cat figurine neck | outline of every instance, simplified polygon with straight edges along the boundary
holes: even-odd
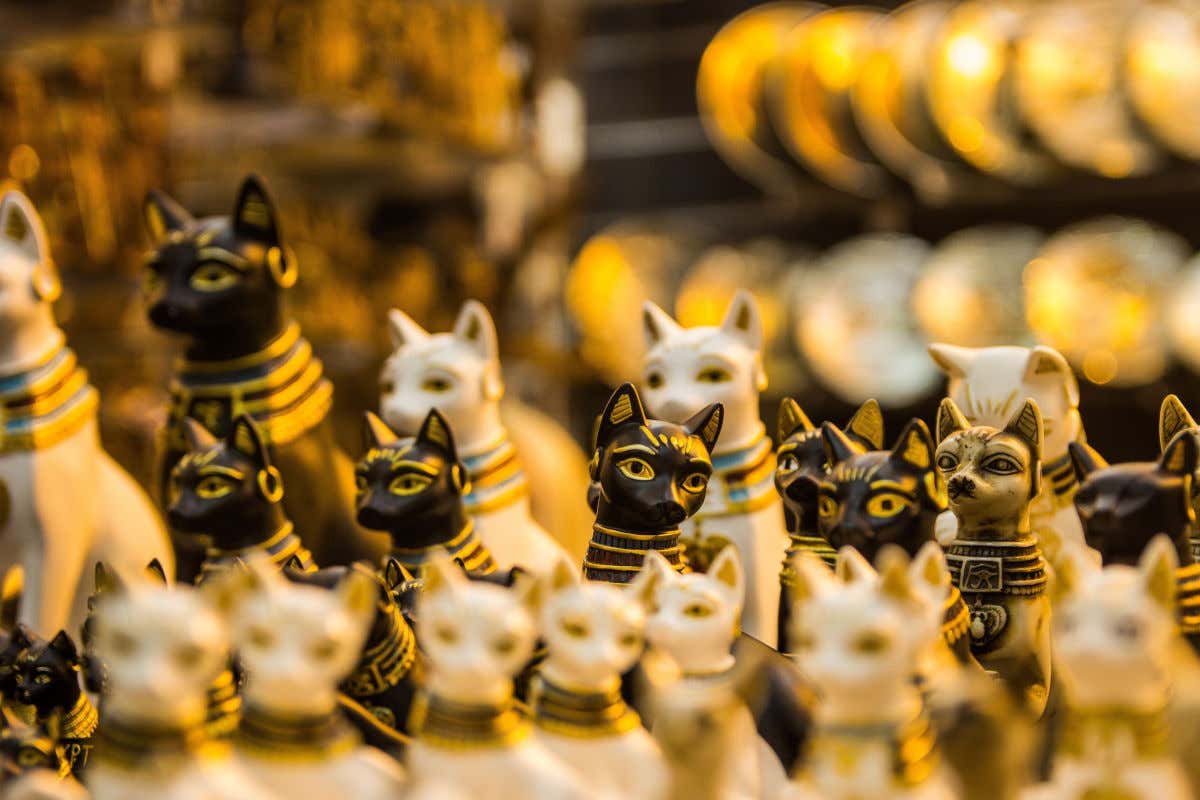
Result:
[[[98,712],[80,686],[80,659],[74,642],[63,630],[49,641],[36,637],[17,659],[15,666],[16,700],[22,704],[33,707],[39,724],[55,731],[59,750],[69,772],[77,775],[86,768],[98,719]]]
[[[774,490],[775,457],[759,413],[759,398],[767,383],[762,357],[763,326],[757,302],[751,294],[741,289],[734,295],[720,325],[684,328],[651,301],[644,305],[642,318],[646,350],[641,387],[649,414],[679,425],[717,401],[724,409],[721,439],[712,452],[713,479],[702,507],[684,527],[684,540],[708,559],[728,543],[738,547],[748,578],[748,591],[742,621],[748,633],[775,647],[779,598],[777,573],[789,544],[779,496]]]
[[[134,570],[155,557],[171,568],[174,562],[166,533],[151,501],[133,479],[102,449],[97,428],[98,395],[54,319],[53,304],[61,289],[44,224],[27,196],[10,189],[0,199],[0,484],[4,489],[6,512],[0,519],[0,573],[17,564],[24,570],[24,592],[19,619],[37,631],[76,630],[84,619],[91,563],[100,559]]]
[[[407,752],[407,764],[415,792],[430,784],[443,784],[467,797],[525,797],[537,800],[585,798],[592,796],[583,781],[531,734],[531,725],[514,703],[513,678],[526,667],[538,636],[533,613],[537,584],[513,590],[493,583],[469,580],[446,554],[435,554],[424,570],[425,585],[418,606],[417,634],[428,662],[427,681],[415,702],[409,724],[414,740]]]
[[[448,553],[468,572],[486,574],[496,573],[496,563],[491,551],[481,540],[463,501],[468,479],[465,468],[458,458],[453,434],[447,422],[437,409],[429,410],[414,439],[400,439],[374,414],[366,411],[364,423],[365,453],[356,466],[356,485],[359,522],[366,528],[387,531],[392,541],[390,556],[411,572],[419,572],[435,554]]]
[[[261,178],[251,174],[241,184],[231,217],[196,218],[161,191],[151,191],[143,208],[152,244],[147,260],[147,310],[152,325],[187,338],[187,350],[171,381],[172,402],[159,467],[163,498],[174,466],[189,450],[185,419],[194,418],[219,439],[228,436],[240,415],[249,414],[257,423],[272,460],[290,490],[285,503],[288,518],[297,521],[297,533],[321,564],[345,564],[361,558],[377,561],[385,550],[382,537],[373,537],[354,524],[352,464],[335,443],[328,417],[334,390],[311,346],[285,311],[284,294],[299,278],[299,266],[285,239],[275,203]],[[180,578],[190,580],[198,573],[203,551],[184,538],[176,543],[181,552]]]
[[[647,418],[636,389],[628,382],[615,390],[601,415],[590,469],[592,482],[597,486],[596,513],[592,539],[583,565],[587,579],[626,584],[640,571],[647,552],[658,552],[677,570],[685,570],[686,562],[680,540],[680,525],[702,506],[712,471],[711,454],[722,428],[723,408],[718,402],[706,407],[682,425]]]

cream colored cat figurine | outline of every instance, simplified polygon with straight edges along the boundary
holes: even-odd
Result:
[[[647,640],[653,649],[669,657],[678,669],[680,686],[674,690],[683,692],[729,681],[735,664],[731,649],[736,638],[746,582],[736,547],[727,546],[713,560],[708,573],[677,574],[667,560],[654,550],[647,554],[640,581],[650,581],[645,590],[653,596],[652,610],[647,622]],[[738,750],[730,754],[717,796],[724,798],[776,798],[786,791],[787,778],[779,759],[758,733],[751,712],[742,704],[727,720],[729,742]]]
[[[722,402],[725,414],[720,438],[712,455],[713,473],[703,506],[692,519],[684,523],[683,535],[698,551],[712,555],[731,542],[737,548],[746,574],[746,593],[742,622],[746,632],[771,646],[776,646],[779,593],[778,570],[789,544],[780,497],[774,489],[775,455],[759,414],[759,394],[768,385],[762,362],[763,330],[757,303],[747,291],[737,292],[720,326],[682,327],[653,302],[644,304],[643,325],[647,348],[641,385],[642,397],[651,416],[680,424],[710,403]]]
[[[417,635],[429,667],[423,689],[414,700],[408,727],[415,738],[407,753],[408,770],[418,792],[428,783],[442,783],[473,798],[548,800],[573,800],[595,796],[577,775],[532,735],[532,726],[515,704],[512,679],[524,668],[532,655],[537,634],[532,608],[536,600],[536,585],[523,591],[481,581],[470,581],[447,556],[434,556],[424,573],[424,588],[417,602]]]
[[[1053,755],[1050,781],[1025,793],[1027,800],[1087,800],[1091,798],[1119,798],[1123,800],[1187,800],[1193,797],[1181,764],[1169,754],[1166,715],[1173,690],[1174,656],[1178,636],[1174,621],[1176,555],[1173,544],[1163,535],[1148,544],[1137,567],[1114,565],[1102,569],[1079,545],[1065,545],[1056,576],[1054,637],[1056,680],[1061,682],[1066,709]]]
[[[366,800],[389,800],[398,797],[403,787],[403,772],[398,763],[375,748],[363,746],[360,736],[338,709],[338,686],[357,665],[374,616],[378,585],[369,574],[351,570],[335,590],[289,582],[269,560],[253,559],[248,569],[225,579],[238,583],[231,619],[232,636],[239,664],[244,673],[242,718],[234,741],[238,757],[248,772],[280,798],[329,798],[343,796]]]
[[[542,635],[549,652],[531,686],[530,697],[537,737],[546,747],[582,775],[591,789],[616,797],[634,797],[649,800],[665,800],[669,780],[661,751],[632,708],[626,705],[621,693],[621,676],[632,668],[643,652],[647,597],[652,575],[644,570],[626,587],[600,582],[584,582],[576,564],[563,560],[556,564],[546,584],[540,616]]]
[[[275,797],[243,770],[227,746],[208,739],[204,730],[209,688],[230,662],[228,616],[233,609],[210,586],[200,590],[182,586],[171,588],[149,582],[127,585],[120,582],[99,596],[91,630],[93,652],[105,671],[105,695],[101,705],[101,719],[85,780],[94,800],[268,800]]]
[[[175,562],[164,529],[148,497],[100,446],[97,423],[98,396],[54,320],[52,304],[61,291],[43,223],[27,197],[12,189],[0,201],[0,481],[7,486],[11,509],[0,522],[0,573],[16,563],[24,567],[25,583],[20,620],[46,636],[60,629],[77,630],[85,615],[92,566],[98,559],[132,573],[156,557],[172,575]]]
[[[581,513],[587,510],[575,486],[566,489],[564,478],[569,477],[572,454],[582,463],[582,456],[556,449],[563,472],[527,477],[501,415],[501,401],[504,391],[495,325],[487,309],[475,300],[464,303],[452,332],[429,334],[400,310],[389,311],[389,331],[394,350],[381,371],[381,417],[401,436],[415,435],[429,411],[436,407],[449,421],[472,487],[465,499],[479,534],[502,570],[518,564],[538,574],[546,574],[565,550],[531,515],[530,491],[559,492],[558,502],[578,495]],[[581,538],[587,528],[574,536]]]
[[[957,404],[971,424],[1001,428],[1026,398],[1032,398],[1041,410],[1044,432],[1041,473],[1043,489],[1031,508],[1032,528],[1054,527],[1061,541],[1083,543],[1082,528],[1072,503],[1077,482],[1068,451],[1068,444],[1073,441],[1085,441],[1085,435],[1079,411],[1079,390],[1076,378],[1065,358],[1055,350],[1045,346],[1031,348],[1013,347],[966,348],[944,344],[930,344],[930,356],[948,376],[947,395]],[[939,519],[938,539],[944,546],[952,539],[956,526],[953,515],[948,512]]]

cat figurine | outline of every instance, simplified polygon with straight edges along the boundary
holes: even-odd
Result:
[[[361,558],[376,562],[386,550],[386,540],[363,530],[354,523],[353,466],[336,443],[328,417],[334,391],[311,347],[285,309],[284,295],[299,277],[299,266],[284,237],[273,199],[261,178],[252,174],[242,182],[231,217],[196,218],[160,190],[150,191],[143,208],[152,246],[145,264],[148,318],[155,327],[187,338],[187,348],[170,383],[172,402],[160,452],[160,501],[168,501],[168,481],[176,464],[189,450],[185,419],[194,418],[219,439],[228,436],[239,416],[247,413],[258,424],[272,461],[290,490],[284,504],[287,518],[298,521],[297,534],[321,565],[345,564]],[[180,578],[190,580],[198,573],[204,550],[186,539],[176,541],[180,554]]]
[[[951,574],[970,610],[970,646],[981,664],[1004,680],[1038,717],[1045,710],[1051,679],[1050,619],[1046,564],[1030,522],[1030,506],[1041,490],[1040,456],[1043,438],[1042,420],[1035,400],[1025,399],[1002,428],[970,424],[951,398],[944,398],[938,410],[936,466],[945,479],[950,509],[957,519],[957,536],[945,551]]]
[[[776,646],[779,599],[778,570],[789,544],[780,497],[774,490],[775,455],[759,414],[759,395],[768,385],[762,359],[763,329],[759,307],[751,294],[743,290],[735,294],[720,325],[683,328],[658,306],[648,301],[643,308],[643,326],[646,348],[641,386],[647,409],[654,417],[681,424],[715,401],[723,404],[722,435],[712,454],[713,476],[702,507],[685,526],[684,539],[702,553],[714,554],[729,542],[738,547],[747,576],[747,594],[742,620],[746,632],[772,647]]]
[[[65,771],[77,776],[86,769],[92,746],[92,738],[98,723],[98,712],[81,686],[80,659],[75,643],[66,632],[61,631],[48,641],[38,637],[20,654],[15,665],[16,700],[35,709],[35,719],[38,724],[54,731]]]
[[[553,431],[543,431],[520,415],[500,414],[504,391],[496,326],[489,311],[480,303],[469,299],[461,308],[451,332],[430,334],[401,310],[393,309],[388,314],[388,328],[393,351],[381,370],[380,416],[400,436],[414,436],[430,410],[436,407],[455,432],[459,453],[466,469],[469,487],[464,500],[481,538],[503,570],[518,565],[536,574],[546,574],[565,551],[562,546],[533,516],[530,497],[537,494],[535,506],[554,509],[564,504],[563,498],[549,496],[556,492],[573,495],[566,482],[572,462],[583,460],[573,442],[565,448]],[[526,448],[519,448],[510,435],[508,423],[521,423],[515,433],[531,437]],[[542,471],[527,475],[521,455],[534,456]],[[587,511],[581,507],[574,513],[558,511],[551,516],[572,518]],[[540,456],[543,449],[555,458],[547,464]]]
[[[651,648],[669,657],[677,668],[683,689],[731,681],[735,663],[733,645],[737,637],[742,604],[746,589],[746,579],[736,547],[728,546],[715,557],[707,573],[678,574],[666,558],[653,551],[647,554],[648,586],[641,589],[652,596],[651,610],[646,625],[646,637]],[[729,755],[718,796],[734,798],[783,798],[787,785],[787,775],[776,753],[759,735],[751,711],[744,704],[726,720],[730,728],[729,741],[738,751]]]
[[[334,590],[288,581],[269,559],[260,556],[247,560],[247,569],[229,574],[226,591],[232,593],[231,636],[243,676],[244,713],[233,743],[239,760],[250,774],[276,796],[293,798],[350,796],[367,800],[389,800],[400,795],[404,776],[399,764],[375,748],[363,746],[360,735],[339,708],[338,687],[357,666],[375,616],[380,584],[368,571],[349,570]]]
[[[892,544],[880,552],[878,575],[857,550],[845,545],[839,552],[839,571],[837,577],[814,553],[802,552],[796,558],[795,608],[789,637],[798,667],[813,681],[821,698],[815,709],[815,727],[808,757],[797,775],[794,798],[832,800],[887,798],[894,800],[952,800],[960,796],[951,777],[940,765],[936,736],[914,678],[920,655],[939,635],[938,614],[926,615],[921,625],[919,594],[911,582],[908,555]]]
[[[1119,563],[1101,568],[1080,545],[1065,546],[1056,571],[1053,635],[1057,677],[1065,702],[1063,726],[1054,743],[1049,781],[1024,793],[1025,800],[1080,800],[1103,797],[1140,798],[1147,800],[1189,800],[1194,796],[1181,762],[1171,753],[1167,711],[1174,689],[1176,629],[1174,624],[1175,546],[1164,536],[1153,538],[1135,566]]]
[[[56,323],[52,306],[61,289],[43,222],[27,196],[10,189],[0,199],[0,486],[5,487],[6,513],[0,515],[0,571],[19,564],[24,569],[24,589],[19,618],[37,632],[47,635],[60,629],[77,630],[85,615],[91,564],[98,559],[135,570],[156,557],[169,567],[174,563],[168,537],[150,499],[101,447],[97,423],[98,395]]]
[[[173,532],[202,538],[207,546],[197,581],[201,581],[257,553],[265,554],[279,568],[295,557],[304,570],[316,569],[311,554],[297,535],[283,503],[285,488],[281,473],[274,464],[260,428],[249,415],[244,414],[235,419],[224,439],[218,439],[191,417],[183,422],[189,449],[173,467],[169,487],[170,502],[166,517]]]
[[[428,664],[427,681],[415,700],[409,723],[414,739],[407,752],[407,764],[414,791],[422,791],[425,785],[443,783],[469,797],[496,799],[520,797],[532,800],[570,800],[594,797],[581,778],[532,735],[531,724],[515,704],[512,679],[528,664],[538,634],[533,612],[537,584],[531,581],[526,588],[508,589],[492,583],[469,580],[445,553],[435,553],[424,568],[424,588],[418,606],[417,634]]]
[[[647,593],[641,590],[651,575],[645,571],[626,588],[599,582],[584,582],[577,566],[563,558],[544,581],[540,613],[541,629],[548,653],[532,683],[530,700],[537,739],[549,750],[577,771],[594,791],[607,796],[667,800],[668,775],[660,749],[621,694],[622,676],[638,662],[644,647]]]
[[[1159,434],[1160,450],[1165,453],[1169,445],[1179,433],[1186,430],[1196,437],[1200,437],[1200,427],[1177,396],[1172,394],[1165,397],[1160,407],[1159,422]],[[1200,515],[1200,475],[1194,475],[1191,484],[1193,511]],[[1200,531],[1194,528],[1191,533],[1192,561],[1200,561]],[[1181,564],[1189,563],[1181,559]]]
[[[929,345],[930,356],[948,377],[947,395],[957,404],[970,424],[1002,428],[1024,398],[1032,398],[1038,405],[1043,418],[1042,491],[1031,507],[1031,523],[1034,531],[1049,527],[1056,531],[1055,541],[1082,543],[1082,529],[1072,503],[1077,483],[1068,452],[1069,442],[1086,440],[1079,409],[1079,389],[1077,380],[1068,362],[1058,351],[1046,346],[969,348],[937,343]],[[953,514],[947,513],[939,520],[938,539],[945,546],[953,537],[956,523]],[[1047,551],[1052,561],[1055,553]]]
[[[418,573],[433,555],[445,552],[460,562],[465,571],[490,575],[497,570],[495,558],[480,536],[463,500],[468,483],[466,468],[459,460],[453,435],[446,420],[436,408],[427,413],[414,439],[399,439],[384,422],[371,412],[365,412],[364,431],[366,452],[355,467],[358,520],[367,529],[386,531],[393,541],[389,556],[412,573]]]

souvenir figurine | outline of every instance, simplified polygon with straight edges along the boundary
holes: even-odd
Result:
[[[701,567],[728,543],[737,546],[747,575],[747,594],[742,623],[746,632],[774,648],[779,597],[777,572],[788,546],[781,501],[773,486],[775,457],[759,413],[759,394],[768,384],[762,361],[763,328],[757,303],[747,291],[739,291],[734,297],[720,326],[682,327],[658,306],[648,301],[643,308],[643,326],[647,349],[641,385],[650,414],[680,425],[719,401],[723,407],[721,437],[711,454],[713,476],[701,508],[685,526],[684,539]]]
[[[469,580],[444,552],[431,556],[424,571],[425,585],[419,602],[417,635],[428,661],[427,679],[414,703],[409,725],[415,739],[407,750],[407,766],[417,792],[428,783],[443,783],[469,797],[521,797],[533,800],[571,800],[592,797],[580,778],[531,735],[531,725],[515,704],[512,678],[522,671],[533,653],[537,632],[533,614],[537,584],[524,589],[508,589],[492,583]]]
[[[25,724],[6,715],[0,715],[0,796],[7,799],[24,795],[33,799],[59,797],[58,790],[69,773],[54,739],[42,726]],[[25,794],[18,786],[27,780],[38,781],[38,791]],[[37,778],[33,773],[41,773]]]
[[[271,460],[290,489],[285,516],[299,523],[298,535],[321,564],[343,564],[364,558],[376,563],[386,549],[386,540],[363,531],[354,522],[353,467],[348,457],[336,446],[327,416],[334,391],[310,345],[284,308],[284,294],[298,279],[299,265],[284,239],[274,204],[262,180],[253,174],[242,182],[232,216],[196,219],[163,192],[151,191],[143,207],[153,246],[147,260],[148,315],[153,325],[188,338],[187,350],[171,382],[172,401],[160,463],[162,500],[169,499],[167,482],[177,462],[189,451],[185,419],[196,419],[216,437],[228,437],[239,415],[250,415],[259,426]],[[202,550],[181,541],[179,575],[188,581],[198,573]]]
[[[957,519],[957,536],[945,551],[952,577],[970,610],[970,648],[984,667],[997,673],[1039,717],[1046,707],[1051,676],[1049,602],[1046,592],[1046,565],[1030,524],[1030,504],[1040,494],[1043,424],[1036,401],[1025,399],[1001,430],[987,425],[971,425],[951,398],[944,398],[938,410],[936,465],[946,481],[950,509]]]
[[[98,720],[97,710],[80,686],[80,659],[74,642],[63,630],[49,641],[38,637],[20,654],[15,665],[16,700],[34,709],[36,723],[56,733],[57,744],[67,772],[77,775],[86,769]]]
[[[185,586],[166,587],[147,581],[126,584],[114,575],[114,585],[99,597],[93,627],[95,653],[105,666],[106,692],[86,776],[93,800],[192,800],[198,796],[211,800],[271,800],[272,795],[260,786],[231,758],[228,748],[208,738],[205,731],[209,689],[229,664],[228,598],[215,590],[221,583],[213,580],[200,590]]]
[[[1054,644],[1057,682],[1061,685],[1065,703],[1063,726],[1053,746],[1050,781],[1025,793],[1029,800],[1073,800],[1077,798],[1126,797],[1185,800],[1194,796],[1181,763],[1171,755],[1167,711],[1173,692],[1175,626],[1173,622],[1176,561],[1173,544],[1164,537],[1153,538],[1136,566],[1116,564],[1102,568],[1079,545],[1065,545],[1055,580]]]
[[[1178,397],[1172,394],[1165,397],[1160,407],[1159,422],[1159,434],[1160,450],[1165,453],[1169,444],[1182,431],[1186,430],[1200,440],[1200,427]],[[1200,475],[1194,475],[1191,484],[1193,510],[1200,516]],[[1200,530],[1192,529],[1191,540],[1192,561],[1200,561]],[[1190,563],[1181,557],[1180,564]]]
[[[652,610],[647,620],[647,641],[653,649],[668,656],[678,669],[683,689],[731,681],[735,662],[732,650],[737,634],[746,582],[736,547],[728,546],[715,557],[707,573],[677,574],[668,560],[656,552],[648,552],[645,570],[650,585],[642,590],[652,594]],[[728,727],[728,742],[738,750],[729,755],[717,797],[781,798],[787,785],[787,776],[779,758],[770,745],[759,736],[752,712],[744,704],[724,722]]]
[[[807,550],[819,555],[832,569],[836,564],[836,552],[819,533],[817,499],[819,481],[828,473],[827,460],[820,429],[814,426],[796,401],[786,396],[779,407],[777,465],[775,475],[775,486],[783,501],[786,526],[790,542],[780,573],[780,597],[777,633],[778,650],[786,653],[786,634],[791,609],[788,588],[791,577],[790,565],[795,554]],[[883,446],[883,419],[878,403],[869,399],[857,411],[844,430],[846,436],[868,450],[880,450]]]
[[[851,546],[839,550],[839,578],[813,553],[799,553],[796,564],[795,608],[790,636],[798,666],[814,682],[821,698],[815,709],[815,727],[808,757],[796,778],[797,797],[830,800],[870,797],[894,800],[950,800],[959,796],[940,763],[936,736],[917,685],[912,680],[921,654],[939,634],[938,615],[928,615],[924,625],[913,614],[921,605],[910,577],[908,555],[894,545],[880,552],[880,574]]]
[[[18,702],[16,681],[18,672],[16,666],[20,655],[37,640],[37,636],[27,625],[19,624],[5,635],[0,647],[0,699],[5,707]]]
[[[338,686],[356,668],[374,618],[379,589],[378,581],[369,571],[348,570],[339,584],[331,590],[289,581],[264,557],[249,558],[246,569],[228,574],[226,590],[232,594],[231,635],[243,677],[244,711],[234,742],[238,759],[252,776],[277,797],[325,797],[350,796],[367,800],[389,800],[399,795],[404,777],[400,765],[375,748],[364,746],[358,732],[339,710]]]
[[[1070,450],[1081,484],[1075,500],[1087,545],[1099,553],[1102,565],[1122,564],[1135,567],[1152,538],[1164,534],[1175,548],[1176,574],[1176,592],[1173,603],[1181,630],[1193,647],[1200,651],[1200,564],[1195,561],[1193,546],[1196,520],[1193,504],[1193,480],[1200,458],[1200,444],[1191,430],[1181,430],[1166,446],[1158,462],[1128,463],[1109,466],[1095,450],[1082,443],[1072,443]]]
[[[564,452],[551,440],[538,435],[537,446],[554,450],[560,464],[529,477],[501,413],[501,401],[504,391],[496,328],[490,313],[481,303],[471,300],[463,304],[452,332],[430,334],[400,310],[389,311],[388,328],[394,350],[382,369],[380,410],[385,423],[402,436],[414,436],[431,409],[438,408],[453,430],[469,483],[464,501],[480,536],[502,569],[518,565],[538,574],[546,574],[565,550],[532,516],[530,494],[576,491],[564,485],[562,470],[578,451]],[[562,498],[542,498],[541,505],[560,506]]]
[[[166,518],[173,531],[203,538],[208,543],[197,581],[201,581],[256,553],[266,554],[279,568],[295,557],[306,571],[316,569],[312,557],[297,535],[284,507],[285,486],[279,470],[274,465],[259,425],[247,414],[236,418],[224,439],[218,439],[191,417],[182,421],[190,450],[177,461],[171,475],[171,501]]]
[[[645,571],[626,590],[618,586],[582,580],[578,567],[564,559],[557,563],[546,581],[540,613],[542,635],[549,652],[533,680],[530,693],[536,736],[548,749],[579,773],[593,791],[609,796],[666,800],[668,776],[660,749],[621,694],[622,676],[635,665],[643,652],[647,596],[640,588],[649,581]]]
[[[366,453],[356,466],[359,523],[370,529],[386,531],[392,539],[390,557],[412,573],[418,573],[436,553],[449,553],[467,572],[487,574],[496,572],[496,562],[490,550],[481,540],[463,501],[468,479],[465,468],[458,458],[453,435],[445,419],[437,409],[429,410],[414,439],[400,439],[374,414],[365,411],[364,430]]]
[[[1082,530],[1072,502],[1077,483],[1067,446],[1072,441],[1086,441],[1079,409],[1079,390],[1076,378],[1065,358],[1057,351],[1045,346],[968,348],[932,343],[929,352],[934,361],[948,376],[947,394],[959,407],[972,425],[985,425],[1001,429],[1023,398],[1033,398],[1042,414],[1044,431],[1041,473],[1042,491],[1031,506],[1031,526],[1034,532],[1052,526],[1062,542],[1082,542]],[[944,546],[953,539],[955,524],[954,515],[947,513],[939,520],[938,539]],[[1055,553],[1047,551],[1052,561]]]
[[[0,382],[0,483],[4,487],[5,511],[0,518],[0,570],[16,564],[23,568],[25,584],[20,619],[36,631],[77,630],[84,617],[91,564],[98,559],[136,570],[155,557],[170,567],[174,563],[167,536],[149,498],[101,447],[97,426],[98,395],[54,319],[52,304],[62,290],[42,222],[28,198],[12,189],[0,199]],[[63,492],[70,493],[70,502],[62,502]]]

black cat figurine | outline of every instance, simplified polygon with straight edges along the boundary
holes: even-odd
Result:
[[[274,466],[259,427],[249,415],[240,415],[234,422],[225,438],[219,439],[190,417],[183,422],[189,449],[172,470],[169,490],[171,499],[167,512],[168,525],[175,532],[204,538],[206,549],[198,581],[257,552],[265,553],[280,567],[294,557],[308,570],[315,569],[312,556],[296,534],[284,506],[285,486],[279,470]]]
[[[337,446],[327,417],[334,391],[312,349],[285,310],[284,293],[297,281],[299,266],[284,240],[275,206],[262,180],[253,174],[242,182],[232,216],[197,219],[161,191],[150,191],[143,207],[152,242],[146,286],[149,318],[155,326],[188,338],[187,350],[171,383],[172,402],[159,466],[163,499],[174,466],[189,450],[185,419],[194,418],[217,437],[229,436],[239,415],[248,414],[258,423],[272,460],[291,490],[285,503],[289,518],[298,521],[298,534],[322,564],[346,564],[361,558],[376,562],[387,548],[384,538],[371,535],[354,523],[352,463]],[[177,542],[180,579],[191,580],[197,574],[203,551],[185,539]]]
[[[30,646],[37,637],[26,625],[18,624],[8,631],[0,642],[0,699],[5,705],[16,702],[17,679],[17,671],[16,667],[19,656]]]
[[[68,634],[62,631],[49,641],[37,637],[18,657],[15,666],[16,699],[23,704],[34,708],[38,724],[55,733],[59,748],[72,773],[77,775],[86,768],[92,745],[92,737],[98,725],[98,713],[80,684],[80,658],[74,642]]]

